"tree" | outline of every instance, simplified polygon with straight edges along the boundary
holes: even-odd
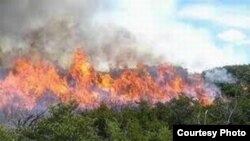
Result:
[[[0,127],[0,140],[3,141],[13,141],[17,139],[17,135],[12,131],[10,131],[10,130],[5,128],[1,126]]]
[[[61,104],[51,109],[51,116],[47,117],[48,118],[43,119],[35,125],[33,127],[22,130],[21,132],[25,137],[29,139],[41,141],[45,140],[62,141],[68,141],[72,140],[76,141],[87,140],[93,141],[96,140],[100,140],[100,139],[96,133],[94,126],[95,119],[93,119],[89,117],[87,117],[74,113],[76,106],[73,104],[65,105],[61,105]]]

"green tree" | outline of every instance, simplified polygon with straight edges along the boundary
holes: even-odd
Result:
[[[53,108],[52,108],[50,117],[43,119],[39,122],[34,127],[21,131],[24,136],[29,139],[41,141],[47,140],[60,141],[72,141],[70,140],[79,141],[84,140],[88,141],[100,140],[95,131],[94,125],[95,119],[93,119],[89,117],[85,117],[81,115],[75,113],[75,105],[69,104],[71,105],[60,105]]]
[[[121,130],[119,126],[119,123],[117,121],[113,121],[107,120],[107,130],[106,128],[108,136],[108,137],[110,141],[125,141],[126,139]]]
[[[2,127],[0,124],[0,140],[3,141],[15,141],[17,139],[17,135],[12,131],[9,131],[11,130],[4,128],[6,127]]]

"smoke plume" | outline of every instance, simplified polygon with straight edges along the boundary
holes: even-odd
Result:
[[[42,1],[38,0],[15,0],[7,1],[5,0],[0,2],[0,19],[5,19],[0,21],[0,46],[4,57],[2,57],[3,66],[9,68],[16,58],[25,54],[30,54],[39,56],[43,56],[48,59],[58,63],[62,68],[67,68],[72,57],[72,52],[77,48],[84,48],[84,49],[90,57],[92,62],[97,69],[103,70],[107,70],[111,67],[134,67],[139,63],[153,64],[159,61],[160,57],[155,58],[146,46],[142,47],[136,42],[136,37],[124,28],[112,24],[102,25],[93,21],[94,17],[99,13],[105,11],[112,7],[111,0],[104,1],[98,0],[49,0]]]
[[[218,68],[210,70],[204,72],[204,76],[207,81],[214,83],[235,83],[236,81],[236,79],[224,68]]]

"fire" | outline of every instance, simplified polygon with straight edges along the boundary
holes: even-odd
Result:
[[[68,102],[72,100],[76,101],[80,107],[89,109],[96,108],[102,103],[112,106],[114,105],[118,106],[130,104],[135,105],[142,100],[148,101],[149,103],[153,105],[159,102],[165,103],[182,95],[186,95],[196,99],[205,105],[210,105],[213,99],[211,91],[208,91],[205,85],[203,78],[199,74],[186,76],[179,72],[178,72],[176,68],[168,64],[165,64],[154,67],[150,67],[143,65],[139,65],[134,69],[113,70],[109,72],[99,72],[94,69],[89,60],[82,50],[78,49],[75,53],[72,63],[68,72],[62,74],[59,70],[60,68],[50,62],[40,59],[41,60],[32,61],[28,59],[17,59],[14,67],[4,79],[0,81],[0,107],[9,113],[16,108],[23,110],[30,110],[35,109],[41,100],[48,95],[53,95],[56,99],[57,102]]]

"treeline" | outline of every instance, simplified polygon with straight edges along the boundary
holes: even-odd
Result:
[[[158,104],[154,107],[149,106],[146,102],[141,102],[137,108],[126,108],[118,109],[110,108],[103,104],[100,108],[93,110],[79,112],[75,103],[73,102],[67,105],[60,104],[50,109],[50,115],[45,117],[28,117],[31,119],[23,119],[23,121],[17,121],[18,123],[16,128],[12,129],[4,127],[0,127],[0,140],[7,141],[17,140],[24,141],[42,141],[46,140],[51,141],[172,141],[172,125],[175,124],[237,124],[250,124],[250,95],[249,91],[250,81],[250,68],[249,64],[244,66],[229,66],[224,67],[237,78],[237,82],[234,84],[218,84],[222,90],[222,94],[220,98],[216,99],[213,105],[205,107],[196,102],[184,97],[166,104]]]

